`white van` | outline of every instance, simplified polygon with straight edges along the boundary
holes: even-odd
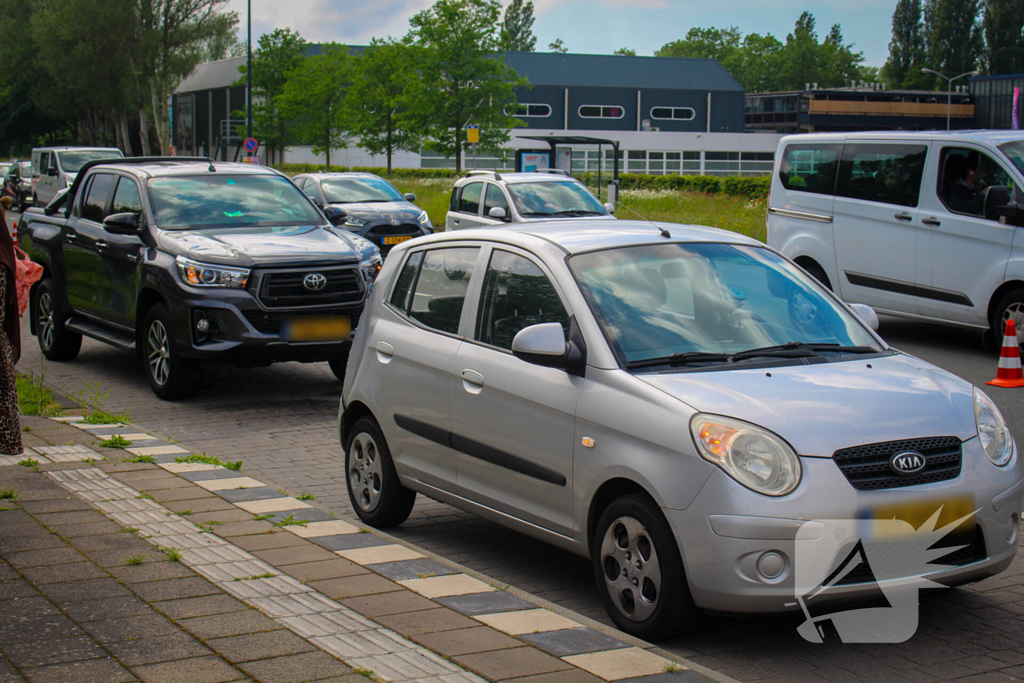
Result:
[[[33,205],[44,208],[56,195],[58,191],[71,186],[78,172],[86,162],[95,160],[124,157],[122,150],[115,148],[71,147],[33,148],[31,157],[33,173],[32,179],[33,187]]]
[[[1008,318],[1014,317],[1020,341],[1024,342],[1024,235],[1017,226],[1024,226],[1021,190],[1024,185],[1024,131],[973,131],[961,132],[817,134],[784,137],[779,143],[768,209],[767,228],[769,244],[793,260],[848,302],[865,304],[886,313],[994,330],[999,337]]]

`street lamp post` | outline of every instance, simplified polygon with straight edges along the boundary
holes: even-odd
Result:
[[[248,0],[247,7],[247,88],[247,138],[251,138],[253,134],[252,126],[253,122],[252,113],[252,25],[251,0]]]
[[[947,131],[950,130],[951,98],[951,92],[952,82],[966,76],[976,76],[980,74],[980,72],[975,70],[975,71],[966,72],[957,76],[950,78],[939,72],[928,68],[922,68],[922,73],[930,73],[938,76],[948,81],[947,82]]]

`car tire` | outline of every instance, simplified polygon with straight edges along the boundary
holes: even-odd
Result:
[[[37,325],[37,339],[40,350],[47,359],[53,361],[72,361],[80,351],[82,343],[82,335],[67,330],[64,325],[66,317],[57,303],[56,288],[52,279],[48,278],[40,282],[32,299],[32,315]]]
[[[342,351],[328,361],[331,370],[339,382],[343,383],[346,375],[348,361],[351,350],[351,344],[347,344],[343,351]]]
[[[812,262],[804,263],[799,264],[805,271],[826,288],[832,291],[832,287],[828,277],[823,268],[816,263]]]
[[[156,304],[146,313],[140,342],[142,346],[142,357],[147,378],[154,393],[163,400],[172,401],[187,398],[195,394],[199,387],[199,379],[198,364],[194,361],[181,358],[174,345],[170,330],[172,329],[169,312],[164,304]]]
[[[416,492],[406,488],[400,482],[384,436],[377,422],[368,415],[358,419],[350,431],[345,446],[345,472],[350,501],[359,518],[367,524],[377,528],[386,528],[399,525],[408,519],[415,502]]]
[[[645,640],[666,639],[692,628],[699,613],[690,593],[680,553],[672,531],[660,508],[647,495],[631,494],[619,498],[609,505],[599,519],[591,548],[595,578],[598,590],[607,612],[620,630]]]
[[[1007,320],[1012,317],[1015,323],[1019,345],[1024,339],[1024,289],[1014,289],[1003,296],[1000,300],[993,312],[993,316],[990,322],[992,337],[996,347],[1001,347]]]

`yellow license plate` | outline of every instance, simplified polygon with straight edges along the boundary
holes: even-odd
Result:
[[[880,506],[872,509],[869,515],[862,515],[862,519],[877,520],[902,520],[915,530],[919,529],[941,508],[934,529],[939,529],[955,521],[968,516],[976,510],[972,496],[958,497],[911,503],[902,503]],[[903,525],[874,525],[874,538],[893,538],[907,535],[911,532]],[[898,530],[902,527],[902,533]]]
[[[402,242],[406,241],[412,238],[412,236],[395,236],[391,237],[386,237],[382,238],[382,245],[391,245],[398,244]]]
[[[307,317],[290,319],[282,322],[280,336],[284,341],[307,342],[347,341],[351,338],[351,320],[349,316],[324,316],[322,317]]]

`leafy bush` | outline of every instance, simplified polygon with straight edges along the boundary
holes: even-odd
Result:
[[[417,179],[454,178],[458,177],[453,169],[396,168],[395,168],[392,173],[392,179],[401,179],[412,180]],[[274,166],[279,170],[290,176],[306,173],[326,172],[325,164],[286,163]],[[332,165],[330,172],[367,172],[386,177],[386,169],[381,167],[346,167]]]
[[[770,191],[771,181],[771,177],[753,177],[731,176],[724,179],[723,188],[725,194],[732,196],[741,196],[759,198],[766,197]]]

